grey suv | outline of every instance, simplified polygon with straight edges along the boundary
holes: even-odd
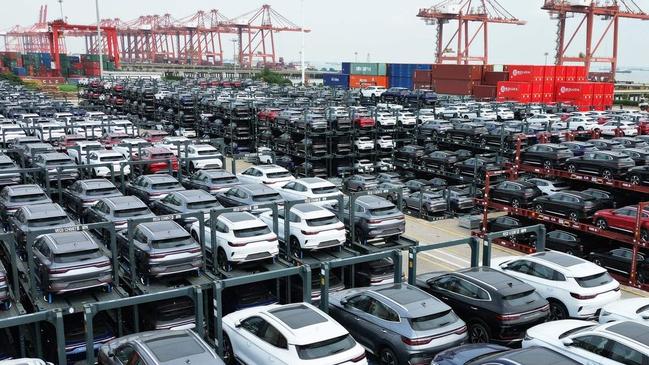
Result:
[[[130,183],[126,184],[126,194],[133,195],[138,197],[145,203],[149,204],[153,201],[161,199],[171,192],[183,190],[185,189],[173,176],[166,174],[153,174],[151,175],[144,175],[140,176]]]
[[[130,364],[134,365],[183,364],[203,364],[224,365],[224,363],[215,353],[197,334],[190,330],[162,330],[138,333],[112,340],[100,348],[98,354],[98,363],[102,365],[113,365]]]
[[[231,173],[220,169],[214,169],[210,170],[199,170],[187,178],[183,178],[181,182],[186,189],[199,189],[204,190],[212,194],[216,194],[220,191],[225,190],[236,185],[240,184],[240,183],[237,177]]]
[[[39,154],[33,157],[32,163],[34,167],[38,167],[42,169],[40,176],[40,180],[44,182],[46,177],[51,183],[55,182],[59,179],[63,181],[68,181],[77,179],[79,177],[79,173],[77,169],[69,166],[73,165],[76,165],[72,158],[66,154],[58,152],[53,152],[49,153]],[[61,166],[68,166],[65,168],[61,168]],[[45,172],[47,169],[47,177]],[[59,168],[61,169],[59,174]]]
[[[9,220],[9,224],[10,230],[14,232],[16,237],[16,241],[19,243],[19,247],[24,246],[27,232],[45,228],[51,229],[54,228],[61,228],[74,226],[75,224],[68,216],[61,206],[55,203],[46,203],[44,204],[30,205],[21,207]]]
[[[136,267],[137,273],[140,277],[142,282],[147,282],[150,277],[158,278],[198,270],[201,266],[203,261],[200,245],[191,237],[189,233],[174,221],[157,221],[138,224],[133,233],[133,246],[135,253]],[[129,242],[126,231],[120,231],[117,235],[118,248],[122,262],[127,270],[131,267],[128,262],[129,254]]]
[[[0,191],[0,215],[2,216],[2,220],[6,223],[7,219],[15,213],[20,207],[28,205],[48,203],[52,202],[40,186],[28,184],[21,185],[7,186]]]
[[[370,175],[364,174],[366,175],[355,175],[351,176],[344,181],[344,186],[346,190],[351,191],[360,191],[373,189],[377,187],[378,183],[376,176]]]
[[[235,186],[223,192],[218,193],[216,197],[222,205],[226,207],[241,206],[270,203],[283,203],[284,200],[280,194],[275,190],[261,183],[254,183]]]
[[[203,212],[205,218],[209,217],[209,213],[211,209],[217,209],[223,207],[214,196],[203,190],[184,190],[171,193],[162,199],[155,201],[151,206],[152,210],[157,214],[161,215],[172,214],[179,214]],[[178,222],[183,225],[187,226],[199,219],[192,217],[185,217]]]
[[[399,211],[397,207],[385,199],[377,196],[369,195],[357,197],[354,203],[354,227],[349,227],[350,215],[349,207],[350,203],[348,196],[344,198],[343,207],[344,222],[348,230],[354,228],[355,237],[362,243],[366,243],[368,239],[386,238],[403,234],[405,231],[405,218],[403,213]],[[338,202],[326,207],[334,213],[338,213]]]
[[[66,292],[82,290],[103,286],[109,290],[113,280],[110,260],[88,232],[79,231],[75,232],[52,233],[40,236],[34,242],[34,261],[38,271],[37,276],[41,289],[47,294],[50,304],[54,294],[61,294]]]
[[[127,228],[127,220],[130,218],[149,218],[155,216],[147,206],[138,198],[134,196],[121,196],[117,197],[103,198],[93,206],[84,211],[82,217],[84,223],[111,222],[115,225],[115,230],[122,230]]]
[[[330,294],[330,315],[342,325],[348,329],[354,338],[366,348],[378,356],[381,364],[429,364],[435,354],[443,350],[463,344],[467,337],[467,326],[453,311],[450,307],[426,292],[407,284],[391,284],[370,288],[359,288],[349,289]]]
[[[18,169],[18,167],[14,161],[8,156],[4,154],[0,154],[0,186],[19,184],[21,180],[21,175],[17,172],[8,172],[6,173],[1,171],[15,170],[14,171]]]
[[[91,179],[89,180],[79,180],[74,183],[63,191],[63,205],[71,211],[78,215],[82,214],[84,208],[90,207],[97,203],[101,198],[122,196],[122,193],[117,189],[113,183],[106,179]]]

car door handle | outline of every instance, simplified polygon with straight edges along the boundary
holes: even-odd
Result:
[[[470,309],[474,310],[478,310],[478,308],[473,306],[470,306]]]
[[[354,317],[356,321],[360,321],[361,320],[360,317],[356,317],[358,316]]]
[[[387,330],[383,329],[381,329],[381,332],[385,334],[387,334]]]
[[[444,296],[440,297],[444,300],[448,300],[449,298]]]

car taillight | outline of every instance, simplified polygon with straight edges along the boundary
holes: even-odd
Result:
[[[71,269],[53,269],[55,270],[50,269],[47,271],[51,274],[60,274],[68,272]]]
[[[242,247],[247,245],[247,242],[238,243],[230,242],[229,241],[227,242],[230,247]]]
[[[301,230],[302,234],[307,235],[314,235],[319,233],[319,231],[309,231]]]
[[[433,337],[428,337],[411,339],[404,336],[402,336],[401,339],[404,344],[411,346],[415,346],[424,345],[429,343],[432,341]]]
[[[374,224],[384,222],[381,220],[373,219],[371,219],[369,220],[368,221],[369,224]]]
[[[497,320],[502,321],[510,321],[520,319],[521,315],[519,314],[510,314],[508,315],[497,315],[496,318]]]
[[[364,351],[362,354],[356,357],[351,359],[350,361],[355,363],[358,362],[362,361],[362,360],[366,359],[366,355]]]
[[[589,295],[581,295],[577,293],[572,293],[571,291],[570,295],[574,298],[580,300],[586,300],[595,298],[599,294]]]

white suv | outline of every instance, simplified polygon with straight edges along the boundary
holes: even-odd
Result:
[[[219,169],[223,167],[222,154],[213,146],[206,144],[198,144],[196,145],[188,145],[185,150],[185,151],[180,154],[181,158],[189,157],[190,158],[201,158],[199,159],[191,160],[190,165],[190,170],[209,169]]]
[[[311,204],[297,204],[290,209],[289,216],[289,237],[288,242],[290,245],[291,251],[295,256],[300,256],[301,250],[314,250],[328,248],[343,245],[346,239],[345,227],[335,214],[325,208]],[[285,230],[285,214],[284,209],[279,209],[278,214],[278,234],[280,239],[286,243]],[[273,211],[260,214],[260,219],[269,226],[273,226]]]
[[[619,321],[630,320],[649,325],[649,298],[630,298],[628,299],[623,299],[616,302],[610,303],[603,307],[599,316],[599,323],[603,324],[615,321]]]
[[[354,144],[357,150],[373,150],[374,148],[374,140],[369,137],[357,137],[354,142]]]
[[[246,169],[242,172],[236,175],[242,184],[261,183],[273,188],[282,186],[296,178],[286,169],[277,165],[256,165]]]
[[[130,165],[121,166],[120,162],[125,162],[129,161],[117,151],[107,150],[88,151],[89,156],[88,157],[90,164],[105,164],[109,163],[113,165],[113,169],[115,176],[119,176],[121,174],[126,175],[130,174]],[[110,167],[106,166],[98,166],[92,168],[92,175],[99,177],[111,177]],[[85,158],[82,163],[83,164],[87,163],[86,162]]]
[[[367,86],[369,87],[362,88],[360,91],[361,95],[366,98],[377,98],[381,97],[383,93],[387,90],[385,87],[377,86]]]
[[[378,112],[376,115],[376,121],[379,126],[383,127],[392,126],[396,126],[397,122],[397,119],[392,113],[388,112]]]
[[[649,341],[647,337],[649,326],[631,321],[614,322],[606,324],[597,324],[589,321],[571,320],[562,320],[541,324],[527,330],[525,338],[522,344],[523,349],[535,346],[544,347],[561,353],[573,359],[582,364],[595,365],[649,364]]]
[[[355,341],[346,329],[329,316],[312,305],[305,303],[293,303],[295,304],[260,306],[239,310],[223,317],[224,345],[224,354],[227,359],[238,359],[245,364],[276,364],[307,365],[341,364],[367,365],[365,349]]]
[[[279,253],[278,239],[275,233],[261,220],[248,212],[232,212],[218,215],[215,225],[216,245],[213,244],[211,236],[211,223],[209,219],[205,221],[205,248],[211,251],[216,246],[219,268],[230,272],[233,264],[270,259],[274,259]],[[200,227],[199,222],[194,222],[190,229],[191,235],[196,239],[200,237]]]
[[[100,142],[96,141],[76,141],[73,147],[67,149],[67,154],[78,164],[86,163],[88,151],[95,150],[101,150],[105,148]]]
[[[533,286],[550,304],[549,320],[555,320],[568,318],[595,319],[602,307],[609,303],[619,300],[621,296],[620,284],[610,276],[606,269],[580,258],[555,251],[548,251],[522,256],[499,257],[492,260],[492,268],[502,271],[519,279]]]
[[[395,148],[395,143],[394,139],[390,136],[381,136],[377,138],[376,143],[376,144],[379,148],[389,150]]]
[[[335,184],[321,178],[315,177],[308,177],[294,180],[276,189],[285,200],[291,200],[322,199],[328,199],[321,202],[313,203],[317,205],[324,205],[337,202],[337,197],[342,196],[342,192],[337,188]]]
[[[168,149],[173,152],[174,155],[178,155],[178,151],[180,147],[180,152],[183,153],[185,148],[184,142],[191,140],[184,136],[165,136],[161,141],[155,144],[156,147],[163,147]],[[181,157],[185,156],[181,153]]]

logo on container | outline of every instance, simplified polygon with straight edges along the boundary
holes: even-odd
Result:
[[[527,70],[521,70],[515,69],[512,71],[512,75],[515,76],[519,76],[531,74],[531,71]]]
[[[574,92],[578,92],[581,90],[578,88],[573,88],[562,86],[560,89],[560,93],[562,94]]]
[[[501,85],[500,92],[502,93],[513,92],[517,92],[520,90],[516,87],[510,87],[503,85],[502,87]]]

